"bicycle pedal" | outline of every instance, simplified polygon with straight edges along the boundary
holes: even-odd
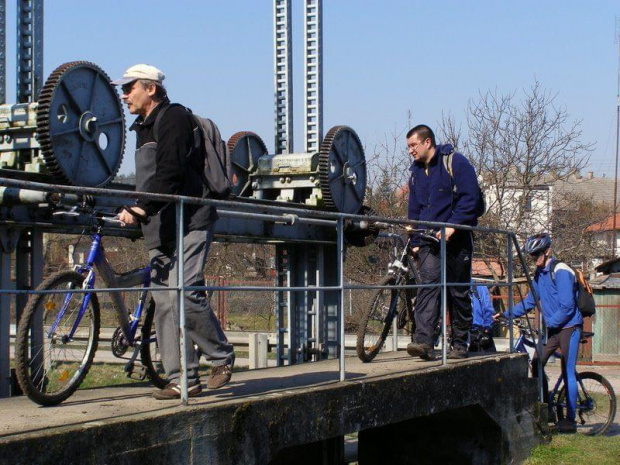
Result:
[[[128,363],[125,367],[125,371],[128,378],[143,381],[146,377],[146,367],[142,365],[136,367],[135,363]]]

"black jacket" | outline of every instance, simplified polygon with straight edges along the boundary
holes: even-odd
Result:
[[[176,105],[168,109],[159,122],[157,142],[154,135],[154,123],[161,109],[170,103],[167,98],[155,108],[145,119],[139,116],[129,129],[136,131],[137,153],[142,150],[150,162],[139,167],[136,159],[136,180],[137,190],[153,193],[180,195],[196,197],[203,197],[205,188],[200,177],[205,163],[200,152],[193,151],[194,140],[193,133],[195,123],[189,112],[184,107]],[[175,241],[176,235],[176,217],[175,204],[139,199],[136,204],[144,209],[151,218],[151,224],[142,226],[147,247],[152,248]],[[214,207],[187,204],[185,211],[185,231],[202,230],[218,218]]]

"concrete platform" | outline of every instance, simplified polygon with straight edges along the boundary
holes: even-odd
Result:
[[[527,375],[527,360],[524,355],[511,354],[471,358],[443,366],[438,362],[423,362],[401,353],[385,353],[369,364],[363,364],[353,357],[347,357],[347,381],[338,382],[338,360],[236,373],[229,385],[219,391],[207,391],[184,407],[177,401],[156,401],[150,395],[152,387],[137,386],[81,390],[58,407],[39,407],[24,397],[0,399],[0,463],[134,463],[142,459],[150,463],[197,463],[218,464],[289,463],[287,457],[296,456],[294,463],[338,463],[340,437],[360,430],[359,463],[374,463],[374,450],[386,451],[386,445],[376,442],[394,425],[401,424],[404,436],[416,433],[419,440],[425,438],[424,418],[439,424],[464,425],[459,437],[450,427],[450,442],[462,445],[453,451],[471,463],[504,463],[523,459],[539,441],[536,423],[536,384]],[[328,448],[336,459],[316,462],[313,454],[325,455]],[[484,435],[496,445],[486,452]],[[398,452],[399,445],[396,441],[388,447]]]

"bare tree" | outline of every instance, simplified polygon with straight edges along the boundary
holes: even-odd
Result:
[[[496,92],[481,93],[479,99],[470,101],[467,108],[467,130],[464,136],[452,115],[443,116],[438,133],[443,139],[455,144],[458,150],[468,156],[482,179],[481,183],[487,195],[488,213],[480,219],[483,226],[509,228],[524,236],[533,231],[554,229],[552,211],[552,191],[549,187],[556,181],[564,179],[586,167],[594,144],[583,143],[579,121],[572,122],[567,111],[555,105],[556,95],[546,90],[536,80],[529,90],[524,90],[521,99],[514,93],[499,96]],[[497,238],[489,237],[482,241],[482,251],[496,257],[503,255],[506,242]]]

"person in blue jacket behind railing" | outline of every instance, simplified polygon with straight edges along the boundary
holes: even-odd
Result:
[[[542,356],[543,367],[554,352],[559,348],[561,352],[562,374],[568,391],[567,408],[567,417],[558,422],[558,431],[562,433],[571,433],[576,431],[576,409],[577,391],[576,366],[578,351],[583,329],[583,319],[577,305],[577,289],[574,272],[566,263],[558,262],[552,274],[551,269],[554,259],[551,252],[552,237],[545,232],[527,238],[523,251],[535,260],[536,270],[532,285],[540,300],[543,317],[547,330],[547,340],[543,347]],[[513,317],[519,317],[537,306],[531,290],[522,302],[512,308]],[[532,363],[533,376],[538,377],[538,354],[535,354]],[[548,386],[546,377],[543,377],[544,395],[548,399]],[[548,414],[555,415],[551,408]],[[508,317],[509,313],[505,311],[504,316]]]
[[[481,203],[480,191],[475,170],[466,157],[455,151],[451,144],[437,145],[432,129],[425,125],[417,125],[407,133],[407,149],[413,160],[410,169],[408,215],[410,220],[448,223],[458,225],[476,226]],[[470,290],[471,282],[471,262],[473,251],[473,235],[471,231],[445,226],[446,255],[445,260],[447,282],[463,284],[448,287],[447,298],[451,324],[451,348],[447,358],[460,359],[468,357],[467,347],[472,321],[472,314]],[[432,286],[420,288],[417,293],[415,314],[416,330],[412,341],[407,347],[407,354],[426,360],[434,360],[434,332],[440,317],[441,289],[437,285],[440,281],[441,253],[437,241],[431,241],[415,233],[411,235],[411,253],[418,259],[421,284]],[[440,239],[442,232],[438,231],[435,238]]]
[[[496,348],[493,339],[492,335],[494,320],[493,316],[495,312],[488,286],[473,284],[471,290],[473,317],[472,327],[470,334],[469,352],[496,352]]]

